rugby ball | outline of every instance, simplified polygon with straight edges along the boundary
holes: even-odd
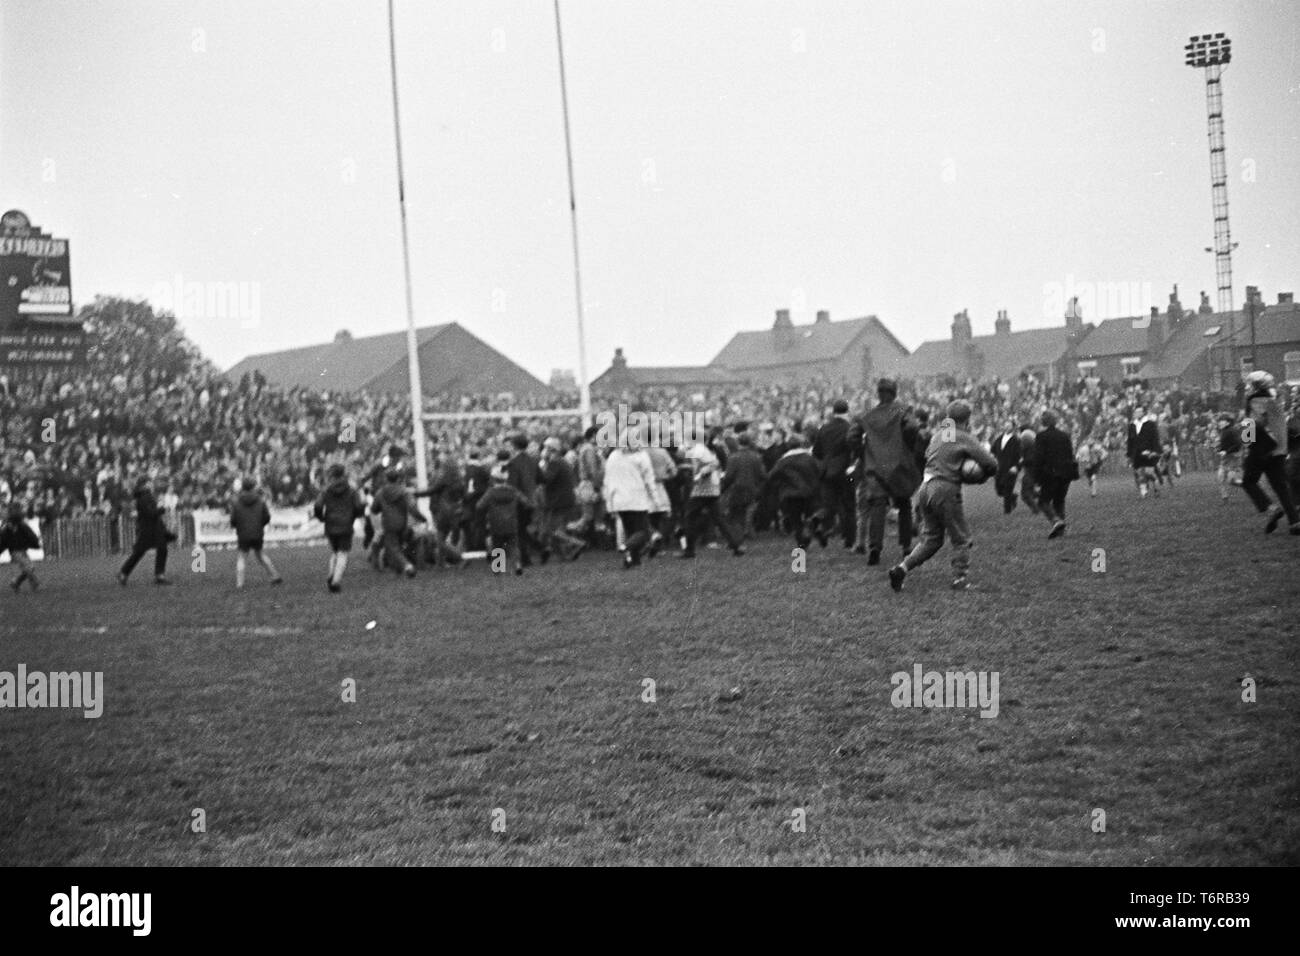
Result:
[[[966,458],[961,465],[961,479],[963,484],[980,484],[987,480],[987,475],[984,468],[979,462],[972,458]]]

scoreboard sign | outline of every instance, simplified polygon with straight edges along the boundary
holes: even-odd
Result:
[[[84,362],[88,338],[80,323],[74,318],[71,291],[69,245],[67,240],[54,238],[33,225],[25,214],[12,209],[0,216],[0,365],[53,364],[63,365]]]

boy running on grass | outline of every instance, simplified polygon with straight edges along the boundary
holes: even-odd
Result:
[[[11,585],[15,592],[19,591],[24,581],[30,581],[32,590],[38,590],[38,583],[32,563],[27,554],[28,550],[40,549],[40,540],[24,519],[23,505],[15,502],[10,506],[6,520],[0,527],[0,553],[7,550],[13,563],[21,572]]]
[[[330,466],[328,473],[329,484],[316,500],[313,510],[314,517],[323,523],[326,537],[331,549],[327,587],[332,594],[341,591],[341,581],[349,560],[349,553],[352,547],[355,521],[365,515],[365,506],[359,492],[351,486],[347,479],[344,466],[336,463]]]
[[[252,552],[271,577],[271,584],[277,585],[282,583],[282,579],[271,561],[263,554],[264,529],[271,519],[266,501],[256,490],[256,482],[252,477],[245,477],[242,482],[242,490],[231,503],[231,524],[236,530],[237,543],[236,572],[236,589],[243,589],[245,583],[247,555]]]
[[[931,439],[926,455],[924,476],[919,495],[919,501],[923,522],[922,538],[904,561],[889,570],[889,582],[894,591],[901,591],[907,574],[927,561],[939,551],[947,535],[953,549],[952,564],[954,575],[951,587],[955,590],[966,590],[969,586],[967,575],[971,537],[963,509],[961,468],[967,458],[975,459],[988,475],[997,472],[997,460],[967,432],[972,410],[965,401],[951,402],[947,409],[948,421],[944,422]]]

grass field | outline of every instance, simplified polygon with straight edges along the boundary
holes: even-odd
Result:
[[[1095,500],[1075,484],[1068,537],[1046,541],[1047,523],[1020,510],[1004,519],[989,485],[966,492],[975,539],[972,592],[950,593],[947,550],[892,594],[883,572],[834,545],[809,552],[806,573],[792,573],[789,540],[765,536],[742,558],[707,550],[693,563],[663,557],[625,573],[610,552],[533,570],[520,580],[484,569],[427,571],[411,582],[372,572],[356,554],[342,595],[325,593],[323,548],[272,552],[289,581],[275,590],[252,568],[248,590],[235,594],[231,554],[209,553],[206,573],[191,573],[188,555],[173,555],[173,589],[151,586],[148,558],[125,591],[113,581],[116,559],[45,564],[40,594],[0,592],[0,669],[104,671],[105,705],[99,720],[72,710],[0,710],[0,862],[8,864],[862,863],[873,864],[1300,864],[1300,688],[1297,684],[1300,537],[1265,535],[1241,492],[1222,505],[1209,475],[1194,475],[1157,500],[1138,501],[1129,480],[1108,479]],[[1000,714],[982,720],[975,710],[893,708],[891,673],[926,669],[999,672]],[[1258,701],[1242,702],[1244,676],[1256,679]],[[356,680],[357,702],[342,702],[343,679]],[[193,809],[205,810],[206,833],[191,832]],[[643,702],[643,679],[655,680],[656,702]],[[1106,811],[1105,833],[1091,829],[1095,808]],[[1097,547],[1105,550],[1106,572],[1092,571]],[[491,828],[498,807],[506,830]],[[804,833],[790,824],[804,810]]]

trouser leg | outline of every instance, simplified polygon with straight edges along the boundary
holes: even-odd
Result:
[[[634,562],[639,563],[642,553],[649,541],[649,535],[647,513],[643,511],[620,511],[619,515],[624,527],[626,549]]]
[[[1284,456],[1277,455],[1271,457],[1264,467],[1264,472],[1287,518],[1289,524],[1294,525],[1298,520],[1296,504],[1291,495],[1287,480]]]
[[[132,549],[128,557],[121,567],[120,573],[125,576],[129,576],[148,550],[147,546],[137,540]]]
[[[955,577],[964,577],[968,571],[971,542],[971,534],[965,517],[962,496],[959,488],[952,493],[946,496],[943,509],[944,522],[950,543],[953,549],[952,566]]]
[[[913,549],[902,562],[903,567],[909,571],[923,564],[935,555],[943,545],[945,533],[943,516],[938,509],[929,483],[921,489],[919,504],[922,516],[922,528],[920,540]]]
[[[1248,457],[1244,463],[1242,475],[1242,489],[1247,495],[1260,513],[1266,512],[1272,503],[1268,496],[1259,486],[1260,479],[1263,475],[1263,463],[1256,458]]]

